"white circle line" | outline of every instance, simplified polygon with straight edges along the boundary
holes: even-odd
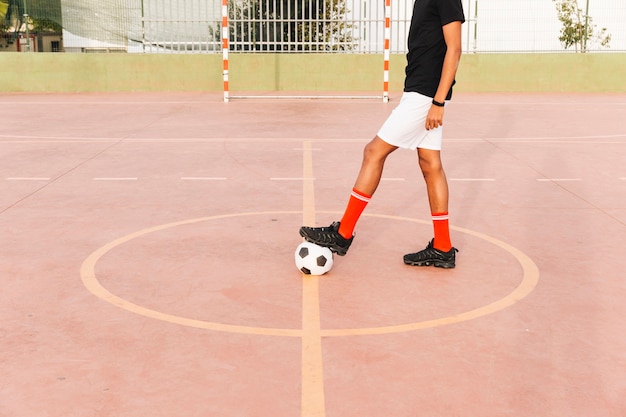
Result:
[[[219,215],[185,220],[156,226],[140,230],[107,243],[88,256],[81,266],[80,273],[83,284],[94,295],[118,307],[134,313],[166,322],[192,327],[223,332],[272,336],[295,337],[302,337],[303,329],[268,328],[225,324],[187,318],[157,311],[135,304],[113,294],[101,285],[95,273],[95,266],[99,259],[112,249],[141,236],[174,227],[206,221],[245,216],[272,214],[302,214],[302,211],[262,211]],[[472,310],[436,319],[397,325],[348,329],[320,329],[320,335],[328,337],[384,334],[413,331],[421,329],[441,326],[470,320],[491,314],[513,305],[530,294],[537,284],[540,273],[535,263],[521,251],[506,243],[478,232],[463,228],[451,226],[452,229],[486,240],[512,254],[521,265],[524,271],[522,282],[510,293],[502,299]],[[365,216],[391,219],[426,224],[431,223],[423,220],[380,214],[364,214]],[[338,213],[327,211],[320,211],[317,213]]]

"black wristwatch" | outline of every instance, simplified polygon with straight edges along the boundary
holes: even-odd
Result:
[[[440,107],[444,107],[445,105],[445,103],[436,101],[434,98],[432,101],[433,106],[434,105]]]

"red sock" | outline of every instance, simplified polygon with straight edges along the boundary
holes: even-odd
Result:
[[[432,218],[434,229],[434,240],[433,247],[442,251],[448,252],[452,247],[449,231],[449,220],[448,211],[443,213],[432,213]]]
[[[353,235],[354,229],[359,218],[371,198],[372,197],[353,189],[347,206],[342,219],[341,218],[340,226],[338,231],[340,235],[349,240]]]

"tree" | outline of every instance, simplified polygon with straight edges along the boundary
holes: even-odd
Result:
[[[29,27],[32,27],[34,32],[51,31],[55,31],[59,32],[62,30],[61,21],[61,5],[60,0],[29,0],[28,3],[24,0],[0,0],[0,10],[6,9],[0,27],[4,28],[5,31],[12,27],[15,36],[25,24],[24,15],[28,13],[28,19]]]
[[[14,28],[14,32],[17,33],[20,29],[24,23],[24,14],[25,14],[23,1],[19,0],[9,0],[6,2],[6,12],[4,18],[4,26],[8,28],[10,27]]]
[[[355,49],[355,40],[352,35],[352,25],[344,20],[348,11],[345,5],[345,0],[282,0],[272,1],[250,0],[229,0],[229,6],[230,36],[231,48],[235,50],[292,51],[334,51]],[[213,33],[221,33],[218,29]]]
[[[342,51],[355,49],[356,41],[352,35],[353,25],[345,21],[345,17],[349,10],[347,8],[344,1],[326,1],[322,8],[318,10],[318,18],[298,23],[297,28],[298,40],[304,43],[304,49],[309,50]]]
[[[553,0],[557,10],[558,18],[561,22],[562,26],[559,39],[565,48],[575,47],[576,52],[586,53],[588,50],[588,44],[598,44],[602,47],[609,48],[610,46],[611,35],[607,32],[607,28],[603,28],[598,31],[597,26],[593,24],[593,20],[588,14],[588,10],[589,0],[587,0],[585,14],[580,7],[577,0]]]

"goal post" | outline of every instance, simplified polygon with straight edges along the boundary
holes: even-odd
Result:
[[[384,50],[383,55],[384,59],[383,80],[383,102],[389,102],[389,65],[390,55],[391,21],[391,0],[385,0],[385,16],[384,39]]]
[[[222,15],[222,42],[223,64],[223,86],[224,102],[229,102],[229,69],[228,63],[229,55],[228,57],[229,47],[229,39],[228,4],[228,0],[222,0],[222,5],[221,9]]]

